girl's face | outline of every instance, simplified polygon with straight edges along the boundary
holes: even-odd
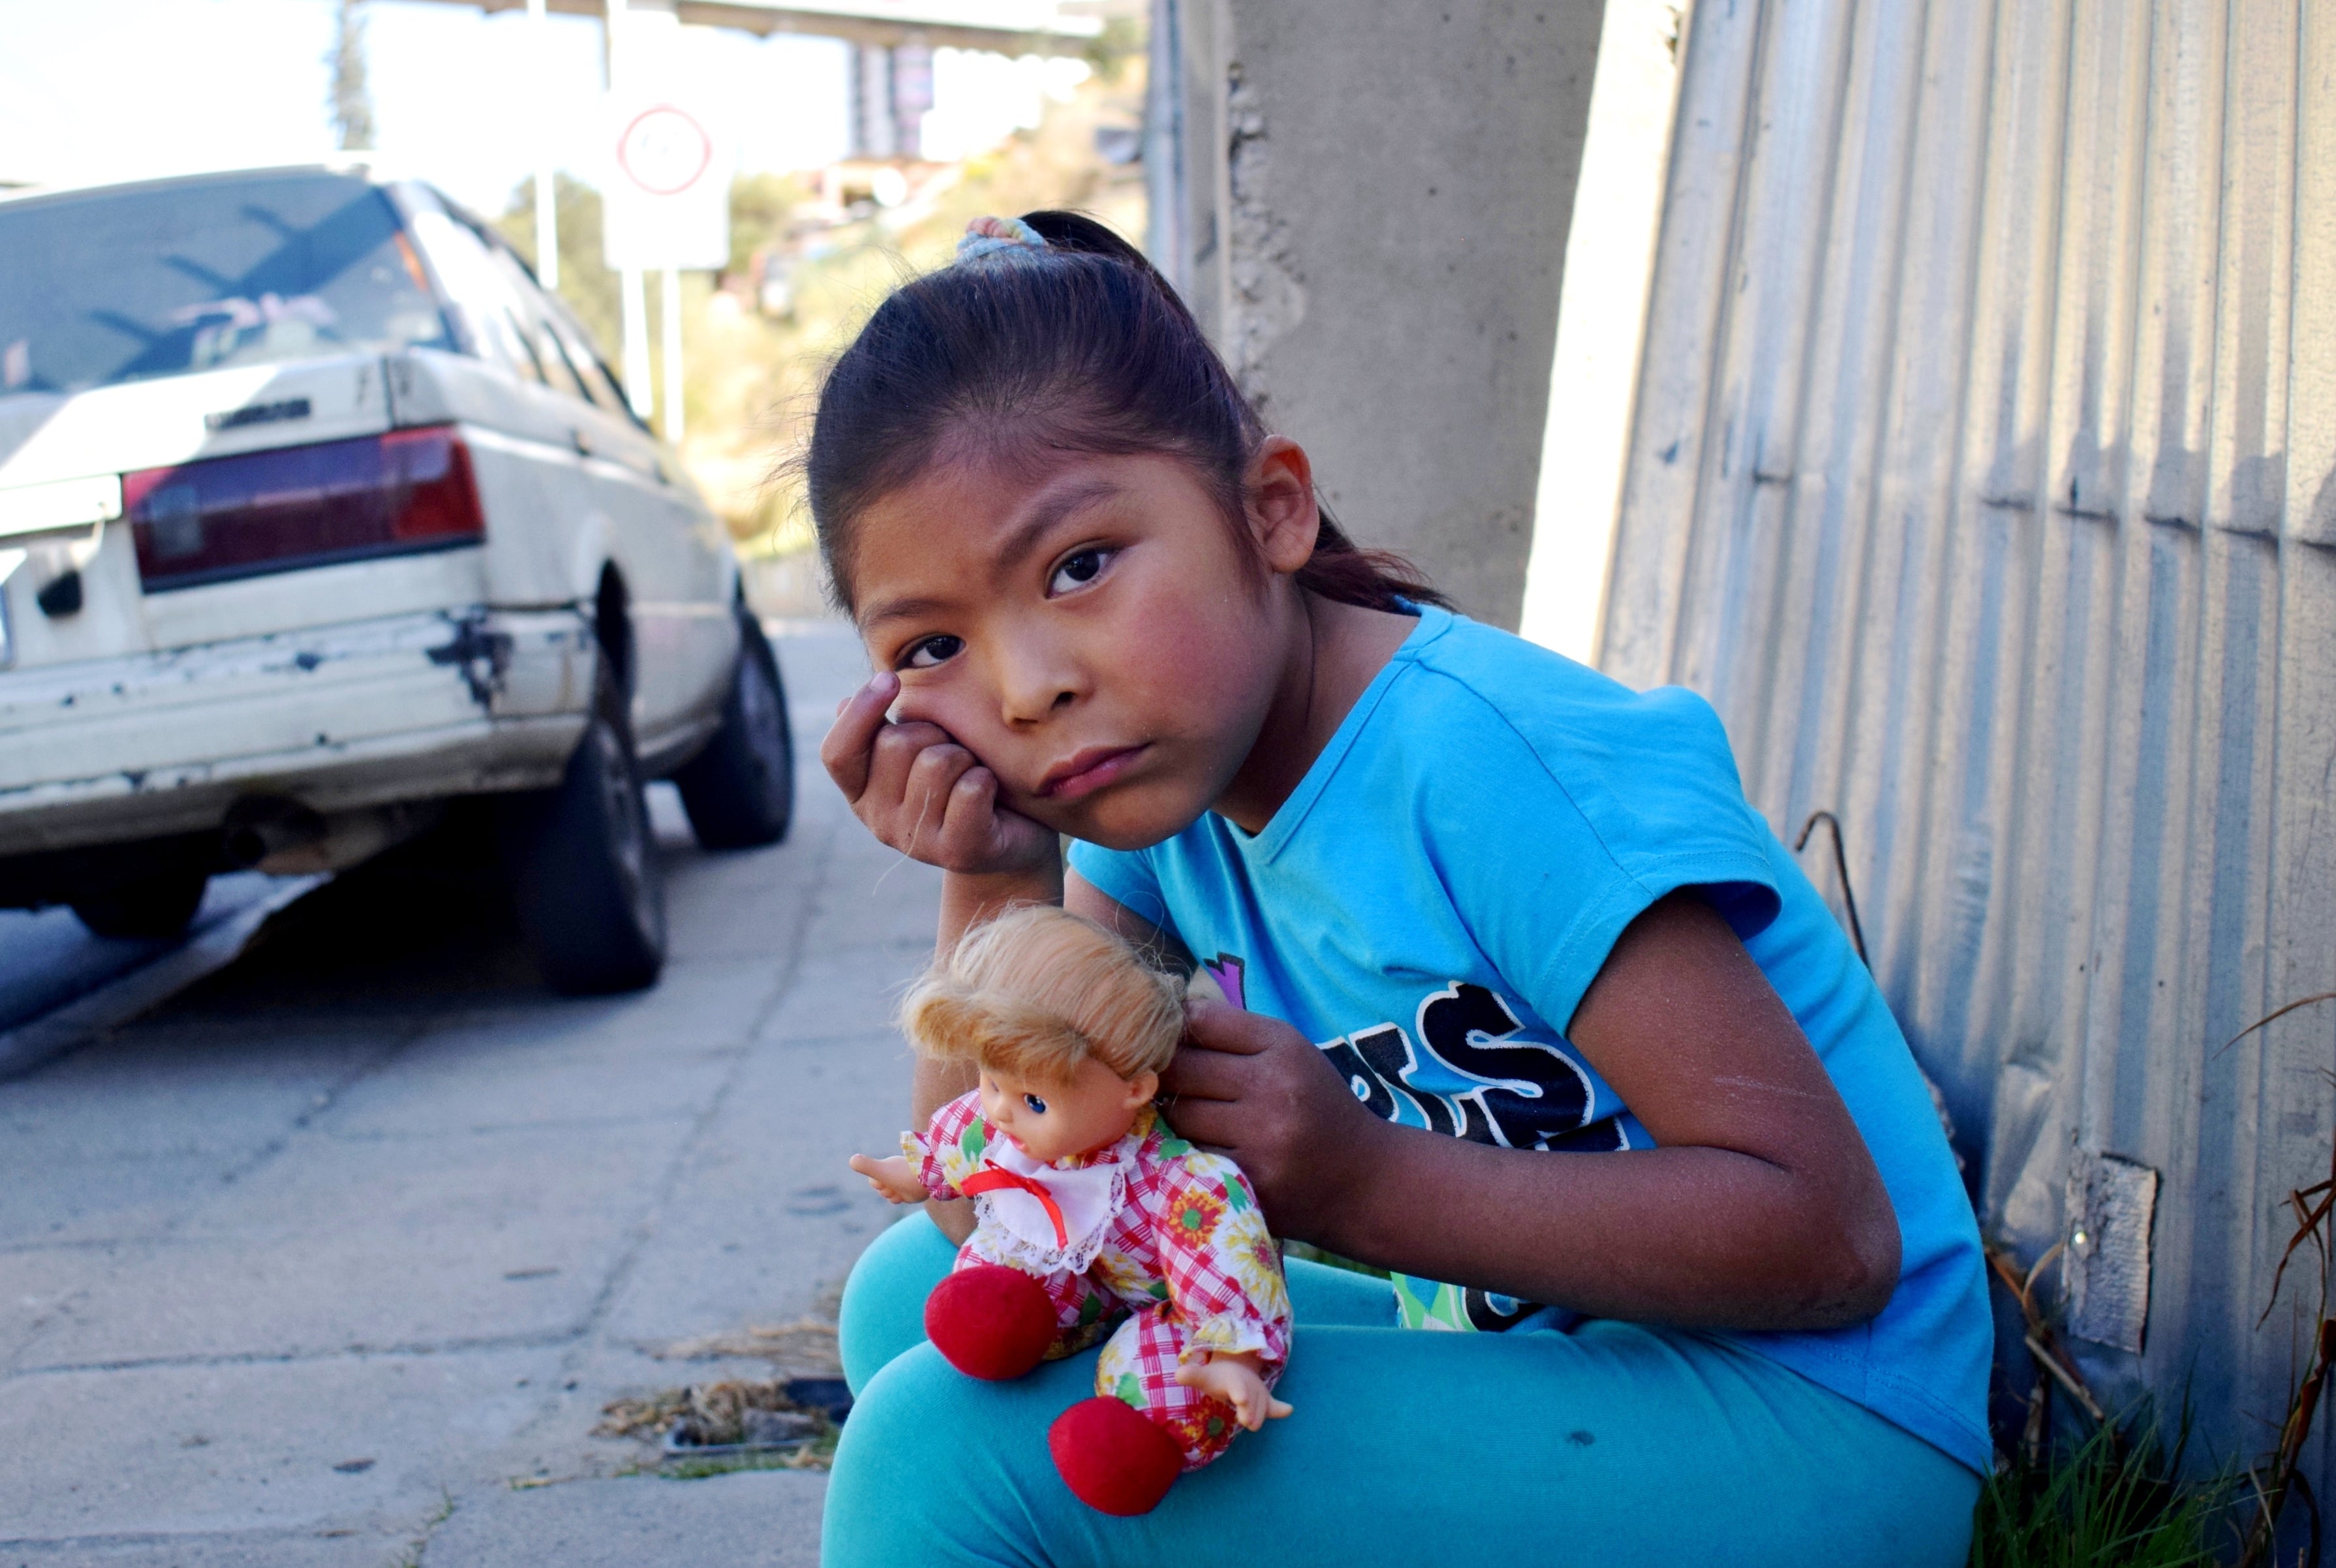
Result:
[[[1310,553],[1318,522],[1302,452],[1273,442],[1260,462],[1281,466],[1248,520],[1266,559],[1244,550],[1192,468],[1170,455],[1069,455],[1034,482],[968,463],[939,463],[861,514],[848,564],[860,629],[876,667],[896,670],[901,684],[892,716],[939,726],[998,776],[1000,804],[1059,832],[1111,848],[1142,848],[1181,832],[1222,795],[1255,745],[1304,619],[1286,576]]]

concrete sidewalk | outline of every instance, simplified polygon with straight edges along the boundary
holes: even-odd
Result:
[[[668,792],[657,803],[670,880],[674,956],[663,985],[637,997],[565,1001],[540,990],[507,929],[463,900],[354,872],[304,903],[287,930],[161,1012],[0,1090],[0,1564],[247,1564],[814,1563],[821,1475],[766,1472],[687,1482],[626,1475],[641,1446],[589,1435],[608,1399],[725,1376],[766,1376],[763,1363],[659,1359],[680,1341],[818,1312],[890,1211],[843,1168],[850,1152],[893,1147],[906,1111],[909,1059],[886,1019],[893,995],[929,954],[939,879],[881,848],[851,819],[813,755],[835,699],[864,673],[848,632],[827,627],[781,639],[802,763],[796,832],[776,849],[716,857],[691,847]]]

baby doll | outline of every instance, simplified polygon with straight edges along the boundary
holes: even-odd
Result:
[[[1182,990],[1104,928],[1050,905],[1017,908],[973,930],[907,997],[901,1020],[913,1045],[929,1058],[972,1062],[980,1086],[938,1110],[925,1133],[903,1135],[901,1157],[853,1156],[851,1166],[893,1203],[973,1197],[977,1227],[925,1308],[928,1338],[954,1366],[974,1377],[1007,1380],[1107,1338],[1096,1368],[1095,1397],[1073,1405],[1050,1427],[1049,1449],[1070,1490],[1093,1507],[1118,1515],[1148,1513],[1181,1472],[1203,1466],[1228,1448],[1237,1425],[1252,1430],[1290,1408],[1271,1396],[1290,1347],[1291,1315],[1278,1249],[1237,1166],[1178,1138],[1151,1104],[1183,1028]]]

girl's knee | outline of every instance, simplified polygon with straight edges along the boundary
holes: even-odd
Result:
[[[822,1556],[823,1568],[995,1563],[1002,1546],[1019,1542],[1030,1551],[1010,1561],[1034,1560],[1037,1543],[1027,1539],[1038,1516],[1071,1505],[1046,1458],[1046,1426],[1092,1373],[1086,1359],[1048,1364],[1029,1377],[1005,1383],[983,1382],[958,1372],[929,1344],[899,1355],[872,1376],[846,1421],[836,1452],[825,1506]]]
[[[869,1385],[879,1369],[924,1339],[923,1309],[927,1295],[950,1268],[957,1250],[921,1212],[885,1229],[869,1244],[852,1268],[842,1293],[839,1327],[840,1351],[847,1381],[856,1395]]]
[[[875,1373],[860,1392],[838,1442],[824,1505],[822,1542],[822,1568],[944,1562],[949,1539],[963,1527],[950,1516],[964,1500],[956,1495],[955,1440],[936,1436],[959,1430],[953,1422],[935,1420],[967,1381],[928,1346],[896,1356]]]

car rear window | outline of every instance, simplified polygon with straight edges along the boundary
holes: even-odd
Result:
[[[342,353],[448,345],[447,327],[388,198],[361,179],[306,172],[84,192],[0,204],[0,396],[55,393],[224,366],[286,362]]]

